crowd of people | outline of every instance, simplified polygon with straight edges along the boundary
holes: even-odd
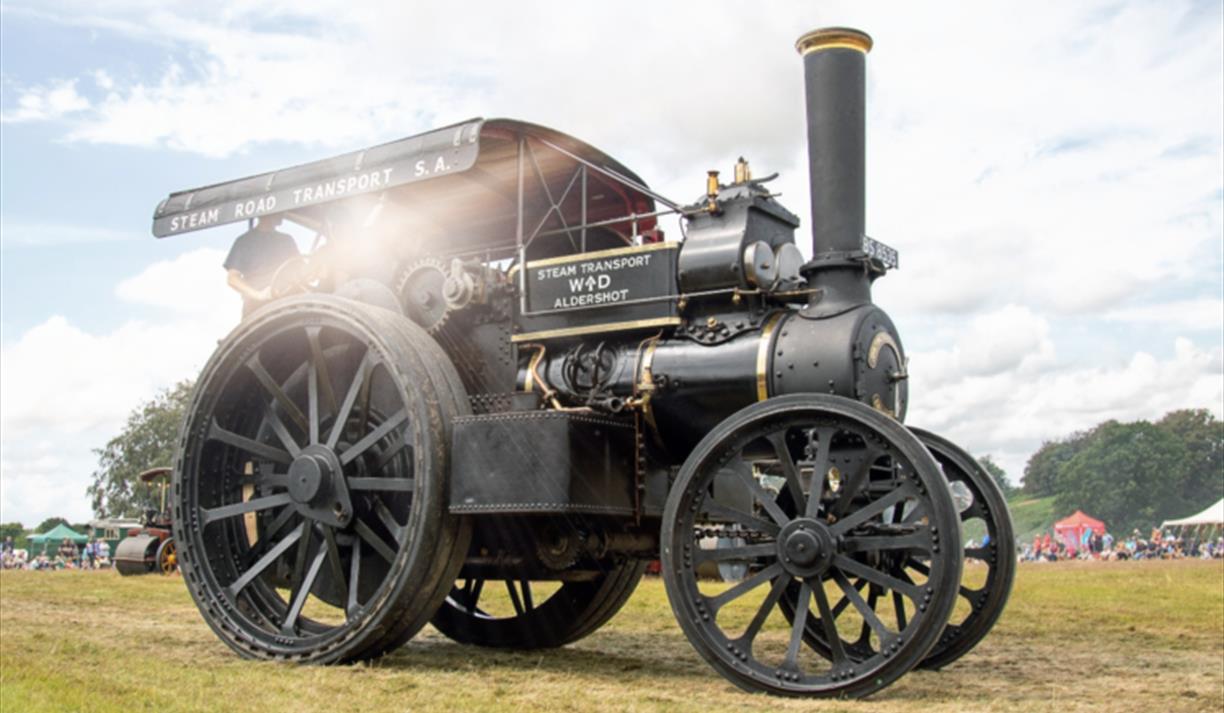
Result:
[[[1195,534],[1185,536],[1172,531],[1166,532],[1154,527],[1146,539],[1137,528],[1126,538],[1115,538],[1110,532],[1097,532],[1091,529],[1085,529],[1082,537],[1065,539],[1049,533],[1034,536],[1032,543],[1024,545],[1020,557],[1022,561],[1049,562],[1068,560],[1140,560],[1163,559],[1224,559],[1224,537],[1200,537]]]
[[[88,570],[109,568],[111,564],[110,545],[105,540],[98,538],[88,540],[82,548],[68,538],[64,538],[56,550],[51,555],[45,551],[32,557],[28,550],[15,548],[12,537],[6,537],[0,549],[0,565],[4,569],[21,569],[51,571],[69,569]]]

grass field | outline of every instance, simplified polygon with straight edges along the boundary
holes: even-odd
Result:
[[[111,572],[0,572],[0,711],[224,711],[615,710],[737,711],[746,710],[888,711],[1224,711],[1224,564],[1213,562],[1071,563],[1022,565],[1009,607],[993,633],[970,655],[942,672],[913,672],[866,702],[796,701],[742,693],[720,678],[699,658],[675,624],[660,579],[646,579],[626,608],[604,629],[565,650],[510,654],[455,645],[430,628],[392,656],[370,665],[325,668],[249,662],[238,659],[206,628],[178,577],[121,578]]]

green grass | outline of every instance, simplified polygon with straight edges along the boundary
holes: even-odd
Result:
[[[575,645],[547,652],[498,652],[456,645],[429,628],[399,651],[373,664],[325,668],[242,661],[221,644],[203,622],[178,577],[121,578],[110,572],[0,572],[0,711],[242,711],[593,710],[763,711],[782,710],[893,711],[1219,711],[1224,709],[1224,565],[1218,562],[1067,563],[1022,565],[1008,609],[993,633],[968,657],[941,672],[913,672],[867,702],[798,701],[741,693],[704,665],[675,624],[660,580],[647,579],[626,607],[607,627]]]

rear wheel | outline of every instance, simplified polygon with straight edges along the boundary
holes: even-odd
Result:
[[[388,651],[420,629],[444,597],[462,560],[452,555],[466,548],[467,523],[446,513],[448,429],[459,407],[443,372],[452,366],[429,359],[429,337],[398,314],[338,297],[290,297],[251,316],[223,341],[197,382],[174,476],[174,533],[182,575],[204,618],[223,641],[244,656],[330,663],[370,658]]]
[[[911,428],[940,464],[958,502],[963,531],[971,528],[974,539],[986,535],[986,542],[964,550],[965,565],[958,591],[958,601],[950,620],[936,645],[920,665],[924,668],[939,669],[955,661],[973,649],[989,632],[1001,614],[1009,596],[1017,565],[1013,528],[1005,497],[993,479],[970,454],[944,438],[920,429]]]

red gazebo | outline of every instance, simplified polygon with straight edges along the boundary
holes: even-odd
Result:
[[[1075,513],[1055,523],[1053,527],[1057,536],[1065,544],[1078,550],[1081,546],[1084,532],[1090,530],[1097,534],[1103,535],[1106,531],[1105,524],[1101,521],[1091,517],[1081,511],[1077,510]]]

